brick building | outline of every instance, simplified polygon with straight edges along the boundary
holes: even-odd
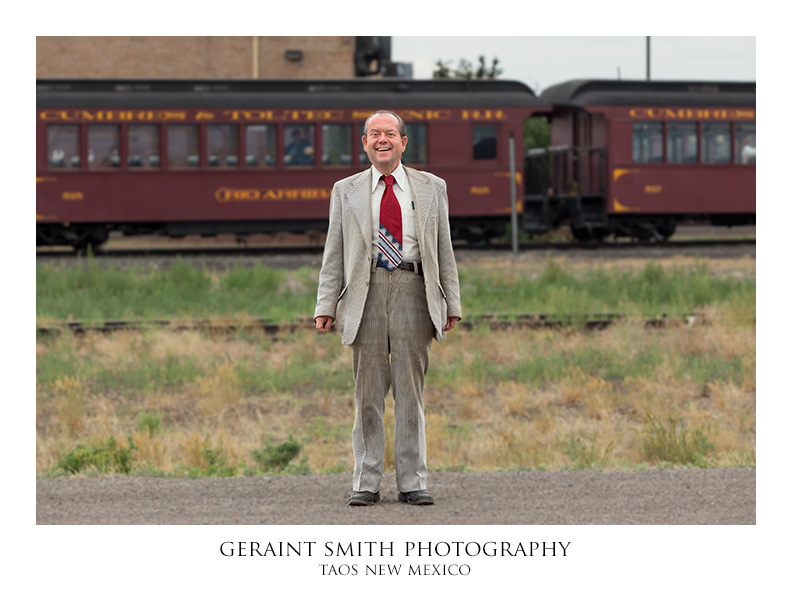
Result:
[[[393,75],[390,60],[390,37],[322,36],[318,37],[104,37],[83,36],[79,37],[36,37],[36,78],[191,78],[244,79],[351,78],[356,76]]]

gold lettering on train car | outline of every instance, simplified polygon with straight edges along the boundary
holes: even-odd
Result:
[[[508,119],[501,109],[493,110],[488,109],[484,110],[472,109],[474,110],[462,110],[461,114],[463,120],[504,120]]]
[[[756,115],[754,110],[728,109],[716,109],[702,108],[692,109],[644,108],[633,108],[629,110],[629,117],[636,119],[677,120],[708,120],[712,119],[729,120],[755,119]]]
[[[72,201],[76,201],[83,200],[84,197],[82,192],[78,191],[73,192],[62,192],[62,200]]]
[[[411,120],[416,120],[421,121],[425,119],[425,112],[413,110],[402,111],[399,115],[406,121]]]
[[[342,118],[343,112],[331,110],[320,110],[316,111],[312,110],[300,110],[294,112],[292,116],[292,120],[300,120],[304,119],[310,121],[316,120],[317,121],[334,121]]]
[[[644,188],[645,193],[658,194],[662,192],[662,185],[646,185]]]
[[[186,120],[186,113],[182,111],[153,111],[109,110],[105,111],[67,110],[56,111],[47,109],[39,114],[41,120],[49,122],[90,122],[155,121]]]
[[[255,201],[260,199],[260,192],[256,189],[242,189],[220,188],[215,193],[215,197],[219,202],[238,201]]]
[[[451,118],[451,114],[450,110],[402,110],[397,112],[404,121],[418,121],[441,120],[448,120]]]
[[[276,120],[272,111],[256,110],[226,110],[222,112],[225,115],[230,115],[232,120],[259,121],[271,121]]]
[[[490,194],[490,188],[487,186],[470,186],[470,193],[473,195],[486,195]]]
[[[195,119],[198,120],[203,120],[207,119],[211,120],[214,119],[214,114],[210,112],[206,112],[202,111],[196,114]]]
[[[79,121],[79,114],[73,112],[65,111],[61,111],[45,112],[47,111],[41,113],[41,118],[47,121]]]
[[[335,121],[343,119],[343,111],[337,110],[285,110],[281,111],[269,110],[223,110],[223,115],[229,116],[232,120],[257,121]]]
[[[326,188],[282,188],[270,189],[248,188],[233,188],[221,187],[216,190],[214,195],[216,200],[221,203],[247,201],[264,201],[269,200],[276,201],[280,201],[284,199],[292,201],[301,200],[306,200],[329,199],[331,195],[331,191]]]

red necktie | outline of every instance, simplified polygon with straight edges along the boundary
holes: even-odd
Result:
[[[380,205],[379,237],[378,244],[379,248],[378,259],[383,266],[390,271],[396,268],[402,261],[402,225],[401,208],[393,190],[395,178],[391,175],[381,177],[385,182],[386,186]]]

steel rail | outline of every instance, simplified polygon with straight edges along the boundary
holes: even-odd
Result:
[[[324,246],[312,245],[286,246],[208,247],[112,249],[101,249],[92,254],[93,257],[102,258],[168,257],[191,256],[236,256],[321,254]],[[602,242],[580,243],[524,243],[519,245],[519,250],[528,252],[553,250],[564,251],[580,251],[649,249],[668,250],[707,247],[756,246],[755,239],[744,239],[693,240],[658,242]],[[70,249],[55,250],[37,248],[36,254],[37,260],[78,258],[86,255]],[[498,243],[499,244],[474,245],[462,243],[454,245],[457,251],[508,251],[512,249],[511,245]]]
[[[37,325],[37,335],[50,335],[69,331],[78,335],[89,333],[109,333],[121,331],[137,331],[159,329],[174,331],[205,331],[219,333],[231,333],[239,331],[262,331],[268,335],[280,335],[313,328],[313,320],[309,318],[300,318],[291,323],[278,323],[268,319],[258,318],[240,320],[219,318],[215,319],[185,320],[112,320],[97,322],[68,321]],[[631,317],[621,313],[601,313],[597,314],[572,314],[566,315],[522,314],[510,316],[490,314],[474,315],[460,322],[457,326],[469,330],[485,325],[494,330],[523,329],[555,329],[570,328],[584,330],[603,330],[618,322],[629,320]],[[642,320],[645,327],[660,329],[679,326],[690,326],[704,321],[703,313],[690,313]],[[335,331],[335,326],[330,330]]]

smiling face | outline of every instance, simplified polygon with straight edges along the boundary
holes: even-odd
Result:
[[[377,114],[370,118],[365,134],[362,138],[363,147],[373,165],[384,175],[388,175],[396,169],[407,144],[407,137],[400,134],[398,120],[391,113]]]

